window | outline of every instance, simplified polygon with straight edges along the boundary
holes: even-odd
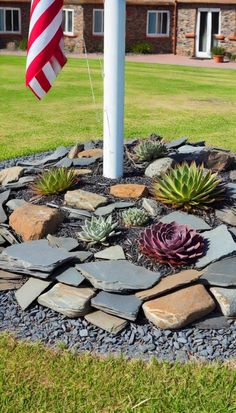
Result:
[[[148,11],[147,20],[147,35],[155,37],[156,36],[169,36],[170,17],[169,12],[170,11]]]
[[[93,34],[96,35],[103,35],[104,33],[104,10],[102,9],[94,9],[93,12]]]
[[[64,34],[73,35],[74,31],[74,10],[72,9],[63,9],[63,21],[62,25]]]
[[[21,32],[20,21],[20,9],[14,8],[0,8],[0,33],[19,33]]]

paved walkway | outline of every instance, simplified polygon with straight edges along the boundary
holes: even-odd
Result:
[[[236,62],[227,62],[219,64],[210,59],[199,59],[191,58],[184,56],[169,54],[162,54],[154,55],[156,54],[146,55],[137,55],[128,54],[126,57],[126,61],[135,62],[147,63],[158,64],[181,65],[185,66],[202,67],[210,68],[231,69],[236,69]],[[23,56],[27,53],[20,51],[8,51],[0,48],[0,55],[14,55]],[[88,59],[103,59],[103,55],[94,53],[92,54],[88,54]],[[73,58],[85,58],[85,54],[69,54],[68,57]]]

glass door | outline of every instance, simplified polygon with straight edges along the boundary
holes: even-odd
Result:
[[[216,9],[199,9],[198,12],[197,22],[196,39],[196,56],[204,58],[211,58],[211,53],[212,47],[217,45],[217,41],[214,35],[219,34],[220,28],[220,10]]]

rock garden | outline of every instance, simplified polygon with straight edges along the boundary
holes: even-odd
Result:
[[[13,159],[0,163],[0,331],[12,332],[19,338],[42,341],[53,347],[60,343],[76,351],[93,351],[97,353],[122,353],[129,357],[145,357],[155,356],[160,359],[184,361],[195,358],[220,359],[235,358],[236,322],[236,154],[222,149],[206,147],[204,142],[191,143],[184,137],[168,143],[154,134],[144,141],[135,140],[126,142],[124,150],[124,178],[114,181],[102,177],[102,141],[78,144],[71,148],[60,147],[55,151],[23,158]]]

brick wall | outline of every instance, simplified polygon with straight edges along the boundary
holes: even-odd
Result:
[[[129,6],[127,5],[126,34],[126,50],[130,51],[133,45],[146,41],[152,43],[154,53],[172,53],[173,49],[173,7],[166,6],[166,7]],[[170,10],[170,37],[147,37],[146,33],[147,15],[148,10]],[[89,52],[95,52],[97,51],[102,52],[103,48],[103,36],[94,36],[92,32],[93,9],[101,8],[101,6],[89,4],[91,5],[84,5],[84,36],[87,48]]]
[[[229,41],[229,37],[236,34],[236,5],[229,5],[209,4],[204,4],[186,5],[179,5],[178,8],[177,36],[177,54],[192,56],[195,56],[195,38],[186,38],[186,33],[191,33],[196,34],[196,28],[197,16],[198,8],[216,8],[221,10],[221,28],[220,33],[226,37],[223,41],[219,41],[219,45],[221,45],[226,48],[226,50],[232,53],[236,54],[236,41],[230,40]]]
[[[0,48],[5,48],[9,42],[18,42],[24,38],[27,38],[28,36],[29,21],[30,5],[29,3],[21,3],[13,2],[11,3],[7,3],[7,7],[19,8],[21,11],[21,34],[13,34],[15,33],[6,34],[0,33]],[[2,3],[0,0],[0,7],[6,7],[6,3]]]
[[[79,6],[71,4],[66,4],[63,9],[69,9],[74,10],[74,32],[72,36],[68,35],[64,36],[65,45],[65,49],[71,52],[82,53],[83,53],[84,48],[83,47],[83,29],[84,21],[83,23],[84,10],[82,6]]]

